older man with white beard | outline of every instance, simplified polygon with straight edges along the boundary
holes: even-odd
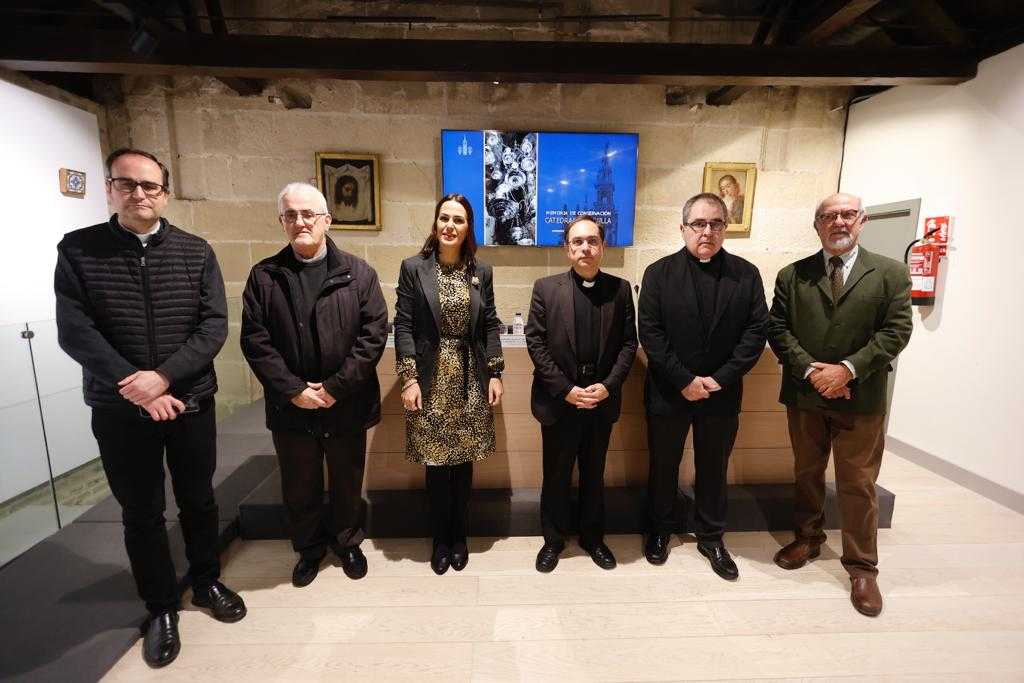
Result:
[[[878,508],[875,485],[883,454],[887,379],[891,361],[908,343],[912,330],[909,275],[905,264],[869,252],[857,244],[866,219],[860,197],[839,193],[821,200],[813,222],[823,249],[779,271],[768,327],[769,342],[784,366],[780,401],[786,405],[791,440],[795,458],[795,540],[776,553],[775,562],[784,569],[797,569],[819,555],[825,538],[823,527],[825,491],[824,477],[830,453],[834,453],[843,546],[842,564],[851,577],[851,600],[857,612],[874,617],[882,611],[882,597],[876,582]]]

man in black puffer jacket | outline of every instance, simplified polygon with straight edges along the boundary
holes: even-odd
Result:
[[[242,598],[219,582],[218,513],[211,480],[216,466],[216,431],[213,398],[217,385],[212,361],[228,336],[224,283],[211,245],[160,218],[168,203],[169,171],[154,156],[138,150],[121,149],[108,156],[106,188],[109,202],[117,211],[109,221],[66,234],[59,245],[55,281],[58,339],[62,348],[82,365],[84,401],[92,408],[92,426],[112,493],[124,509],[125,542],[137,588],[151,615],[145,630],[143,657],[151,667],[168,665],[181,650],[177,627],[178,583],[169,548],[164,517],[164,455],[165,449],[185,541],[195,605],[211,608],[214,617],[225,622],[239,621],[247,613]]]

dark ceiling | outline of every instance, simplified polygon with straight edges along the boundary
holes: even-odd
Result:
[[[268,78],[291,76],[413,80],[536,82],[651,83],[709,88],[709,104],[727,104],[749,87],[778,84],[882,87],[906,83],[957,83],[974,77],[978,61],[1024,41],[1024,3],[1019,0],[629,0],[380,0],[293,3],[217,0],[13,0],[0,5],[0,64],[104,103],[118,99],[117,74],[208,74],[220,78],[241,94],[259,94]]]

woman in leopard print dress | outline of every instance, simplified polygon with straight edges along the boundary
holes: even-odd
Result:
[[[436,573],[443,574],[449,566],[459,571],[468,563],[467,530],[468,501],[472,480],[472,463],[490,456],[495,450],[493,407],[499,404],[503,390],[500,378],[504,365],[499,338],[499,325],[494,306],[491,266],[477,261],[472,208],[465,196],[453,194],[438,201],[431,233],[420,253],[403,261],[398,284],[395,329],[396,363],[406,415],[406,453],[409,460],[426,466],[426,480],[434,539],[431,566]]]

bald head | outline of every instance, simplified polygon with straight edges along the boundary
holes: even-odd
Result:
[[[866,218],[863,211],[861,197],[846,193],[835,193],[820,201],[815,212],[814,226],[820,238],[823,250],[832,255],[840,255],[849,251],[855,247]]]
[[[828,196],[820,201],[815,210],[815,216],[819,215],[826,205],[841,202],[846,202],[855,203],[858,210],[861,210],[863,203],[861,197],[847,193],[838,192]]]

